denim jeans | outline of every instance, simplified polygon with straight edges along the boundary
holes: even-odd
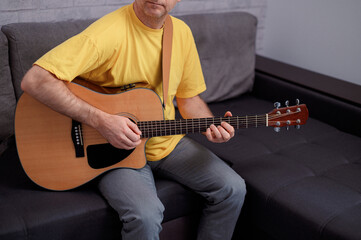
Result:
[[[198,230],[198,240],[211,240],[215,239],[226,240],[231,238],[245,198],[246,189],[244,180],[236,173],[223,161],[203,146],[190,139],[185,137],[179,143],[171,154],[162,160],[154,162],[148,162],[144,168],[136,170],[132,169],[117,169],[110,172],[103,176],[99,183],[99,189],[109,203],[118,213],[123,224],[122,233],[123,240],[148,240],[159,239],[159,234],[163,217],[164,206],[157,196],[153,175],[153,172],[162,177],[181,183],[202,196],[205,200],[206,204],[202,212]]]

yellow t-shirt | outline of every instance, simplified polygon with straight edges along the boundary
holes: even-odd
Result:
[[[77,77],[84,79],[98,85],[108,87],[118,87],[133,83],[142,83],[147,85],[157,93],[163,101],[162,84],[162,55],[161,57],[163,29],[152,29],[144,25],[136,16],[132,5],[127,5],[105,16],[94,23],[81,33],[69,39],[46,54],[34,63],[52,73],[58,78],[65,81],[71,81]],[[193,97],[204,91],[206,88],[197,50],[191,31],[187,25],[179,19],[172,17],[173,27],[173,42],[170,77],[167,104],[164,114],[166,120],[175,119],[175,110],[173,104],[174,96],[185,98]],[[175,147],[183,135],[150,138],[146,146],[147,159],[151,161],[160,160],[169,154]]]

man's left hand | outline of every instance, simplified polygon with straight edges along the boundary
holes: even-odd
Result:
[[[229,124],[225,122],[222,122],[220,126],[216,126],[212,124],[207,130],[205,134],[207,138],[210,142],[217,143],[222,143],[227,142],[232,138],[234,137],[235,133],[235,131],[233,127]],[[232,113],[228,111],[227,113],[226,111],[225,117],[231,117],[232,115]]]

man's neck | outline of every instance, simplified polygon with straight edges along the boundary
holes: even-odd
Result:
[[[134,4],[133,7],[135,13],[139,20],[146,26],[150,28],[157,29],[159,29],[163,27],[166,17],[166,15],[159,17],[155,17],[147,16],[142,10],[138,8],[136,4]]]

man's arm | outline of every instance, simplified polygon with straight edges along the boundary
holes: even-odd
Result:
[[[177,98],[177,104],[182,117],[187,119],[194,118],[202,118],[213,117],[212,113],[205,102],[197,95],[197,96],[190,98]],[[220,126],[211,125],[207,130],[205,134],[208,140],[215,143],[221,143],[229,141],[234,135],[234,128],[229,124],[223,121]],[[227,112],[224,116],[232,116],[231,112]]]
[[[113,146],[123,149],[131,149],[140,144],[140,137],[141,133],[136,124],[135,124],[128,119],[123,117],[106,113],[88,104],[77,97],[67,88],[66,83],[58,79],[53,75],[42,68],[35,65],[27,72],[22,81],[21,86],[22,90],[54,110],[75,120],[79,121],[92,127],[99,131]]]

